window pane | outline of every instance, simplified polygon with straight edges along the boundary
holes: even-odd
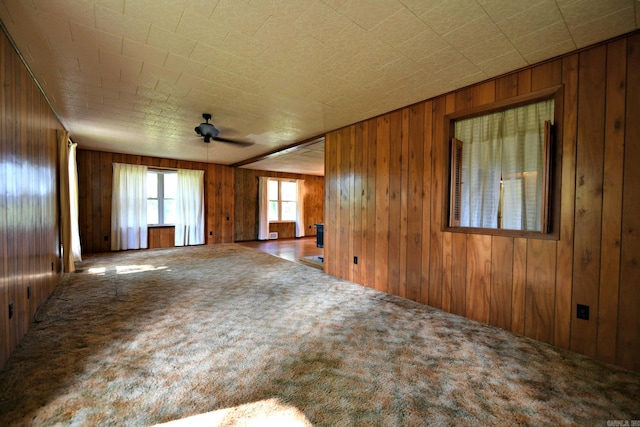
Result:
[[[147,202],[147,223],[150,224],[158,224],[159,219],[158,218],[158,200],[154,200],[148,199]]]
[[[461,180],[459,204],[460,219],[456,226],[480,228],[501,228],[512,230],[541,231],[543,208],[543,177],[550,172],[543,168],[546,154],[545,133],[545,122],[553,119],[554,100],[550,99],[528,105],[506,109],[502,111],[455,121],[455,138],[463,143],[461,159],[455,166],[461,169]]]
[[[152,198],[157,198],[158,196],[158,174],[154,172],[148,172],[147,175],[147,197]]]
[[[176,210],[176,201],[173,199],[164,199],[164,224],[175,224],[177,219]]]
[[[175,199],[177,191],[177,173],[164,173],[164,197],[166,198]]]
[[[281,199],[288,201],[297,201],[297,183],[293,182],[283,181],[281,184],[282,194]]]
[[[282,218],[280,218],[284,221],[295,221],[296,219],[296,202],[282,202]]]
[[[271,200],[278,200],[278,191],[279,181],[273,180],[269,180],[268,183],[268,199]]]
[[[268,216],[268,220],[271,221],[275,221],[279,220],[278,213],[278,205],[277,201],[269,201]]]

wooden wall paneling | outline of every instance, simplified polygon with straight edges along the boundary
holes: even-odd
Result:
[[[575,178],[577,135],[578,64],[578,55],[575,54],[562,59],[562,73],[564,90],[563,103],[563,118],[561,140],[562,144],[561,187],[561,206],[559,230],[561,239],[557,242],[556,305],[554,340],[555,345],[567,349],[570,345],[570,332],[572,320],[573,263],[575,196]]]
[[[556,242],[548,240],[528,239],[527,244],[527,256],[525,298],[525,327],[524,334],[531,338],[553,344],[554,332],[555,298]]]
[[[530,67],[526,69],[522,70],[517,73],[518,83],[518,87],[517,85],[518,90],[517,94],[522,95],[527,94],[531,92],[531,85],[532,71]]]
[[[451,312],[463,316],[467,316],[467,285],[467,234],[459,233],[443,233],[450,235],[451,243],[451,264],[450,268],[451,284]]]
[[[389,245],[388,262],[388,292],[397,295],[401,295],[400,278],[401,259],[400,255],[402,243],[401,238],[402,215],[401,217],[402,169],[402,110],[398,110],[389,114],[389,194],[388,198],[389,202],[389,229],[388,236]],[[402,290],[406,294],[406,288]]]
[[[467,109],[473,106],[473,101],[472,88],[467,88],[461,89],[453,93],[455,109],[454,111],[459,111]]]
[[[491,266],[491,236],[481,235],[472,235],[467,241],[467,271],[466,296],[467,300],[466,305],[466,316],[488,324],[490,317]],[[496,87],[495,80],[476,85],[471,88],[471,106],[479,106],[494,102],[495,100]]]
[[[337,273],[336,266],[337,248],[336,241],[336,229],[338,222],[336,217],[337,209],[336,199],[339,194],[337,160],[338,147],[337,142],[338,132],[334,131],[325,136],[325,168],[326,172],[325,187],[324,234],[324,270],[327,274],[334,275]]]
[[[356,126],[352,124],[349,128],[349,158],[348,181],[348,215],[349,225],[345,231],[345,240],[348,246],[348,256],[345,262],[348,276],[350,281],[354,281],[354,250],[353,231],[356,225],[354,221],[354,212],[356,207],[355,182],[355,140]]]
[[[341,185],[343,179],[342,172],[342,133],[340,129],[335,134],[334,147],[331,152],[335,155],[334,159],[335,163],[336,178],[333,184],[335,193],[331,203],[333,207],[332,212],[334,226],[331,229],[329,233],[333,244],[333,251],[332,249],[333,258],[331,261],[333,275],[339,276],[344,249],[343,245],[341,244],[340,237],[341,220],[340,209],[341,198],[343,197]]]
[[[400,159],[401,175],[400,200],[400,244],[399,257],[400,259],[399,296],[406,298],[408,293],[407,274],[408,227],[408,207],[409,177],[409,107],[402,109],[401,126],[401,133],[400,137],[402,150]],[[412,286],[419,288],[419,281]]]
[[[9,226],[7,215],[3,213],[0,217],[0,239],[0,367],[8,359],[10,352],[9,336],[10,332],[7,312],[9,301],[8,289],[9,285],[9,275],[8,264],[9,256],[6,237]],[[7,69],[10,45],[6,37],[0,37],[0,124],[0,158],[7,159],[11,153],[8,146],[9,137],[6,124],[10,110],[6,104],[8,98]],[[9,208],[8,199],[9,169],[8,162],[4,161],[0,163],[0,212],[5,213]]]
[[[516,96],[518,93],[518,73],[513,73],[496,79],[495,84],[495,100],[498,101]]]
[[[531,68],[531,90],[536,91],[560,85],[562,81],[562,60],[560,59],[549,61]]]
[[[233,241],[233,209],[234,203],[233,168],[220,165],[210,165],[200,162],[191,162],[132,155],[84,150],[80,149],[78,153],[79,197],[79,210],[81,238],[83,254],[110,251],[110,241],[105,240],[105,236],[110,237],[110,231],[113,163],[125,163],[145,165],[151,167],[160,167],[205,170],[205,230],[207,243],[219,243]],[[165,231],[152,238],[150,245],[158,245],[167,246],[171,232]],[[208,231],[214,231],[213,237],[208,235]],[[255,188],[257,201],[257,181]],[[249,225],[255,225],[253,219]],[[160,235],[163,243],[159,243]]]
[[[353,263],[352,271],[352,280],[356,283],[363,284],[363,263],[365,260],[362,254],[364,239],[362,234],[363,228],[363,220],[362,216],[363,212],[362,205],[364,197],[364,190],[363,186],[364,178],[364,161],[363,124],[361,122],[352,126],[353,152],[353,166],[354,164],[352,195],[351,200],[352,234],[350,239],[352,243],[352,255],[358,258],[358,264]]]
[[[269,223],[269,232],[278,232],[278,239],[286,239],[295,238],[295,223],[287,222],[280,223]]]
[[[58,148],[56,132],[61,126],[4,33],[0,32],[0,156],[0,259],[0,367],[4,364],[28,329],[34,314],[40,304],[47,299],[59,279],[58,212]],[[9,302],[13,303],[13,317],[8,319]]]
[[[228,167],[223,167],[223,176],[222,185],[223,203],[224,209],[223,213],[224,219],[224,225],[222,228],[222,241],[225,243],[233,243],[233,226],[235,223],[234,209],[235,199],[233,191],[235,176],[235,169]],[[320,187],[321,192],[319,196],[322,197],[323,191],[322,187]],[[317,221],[322,221],[321,216]],[[321,202],[319,206],[323,206]]]
[[[339,185],[340,189],[339,206],[339,234],[337,237],[340,246],[338,262],[339,264],[338,275],[351,281],[353,272],[352,265],[352,251],[350,238],[351,216],[350,218],[351,182],[352,175],[351,170],[352,161],[351,156],[352,151],[351,126],[341,129],[340,134],[340,167],[340,181]]]
[[[624,156],[624,182],[623,197],[621,253],[618,319],[618,332],[616,362],[624,367],[636,371],[640,371],[640,333],[640,309],[640,250],[640,174],[640,169],[637,164],[640,154],[640,98],[640,66],[640,35],[636,34],[628,38],[627,57],[626,114]]]
[[[205,177],[205,215],[206,219],[205,240],[207,244],[213,244],[215,240],[214,231],[211,226],[214,220],[214,211],[215,213],[214,201],[210,196],[214,190],[214,180],[213,178],[216,165],[208,164],[206,168]],[[244,230],[243,225],[244,221],[240,220],[239,228]],[[235,188],[234,186],[234,191],[239,191]],[[247,188],[242,185],[241,188]],[[242,174],[243,178],[246,174]]]
[[[425,129],[425,146],[431,145],[431,178],[429,183],[431,196],[430,203],[430,237],[429,262],[425,263],[423,258],[423,268],[429,268],[429,279],[427,283],[423,282],[421,290],[421,302],[441,309],[442,297],[443,272],[443,246],[441,229],[443,225],[442,210],[444,187],[444,167],[443,163],[448,156],[448,146],[443,134],[443,117],[447,111],[447,98],[451,96],[445,97],[439,97],[433,101],[432,117],[431,121],[432,129]],[[426,111],[425,115],[430,113]]]
[[[101,198],[100,207],[100,233],[95,240],[99,242],[99,247],[93,250],[100,252],[106,252],[110,251],[111,235],[106,231],[111,229],[111,199],[113,182],[112,175],[113,168],[112,165],[112,153],[102,152],[100,154],[100,194]]]
[[[366,237],[366,280],[363,284],[375,289],[376,257],[376,202],[377,192],[376,187],[377,173],[377,123],[376,119],[370,119],[364,123],[364,129],[363,139],[367,147],[368,154],[367,159],[366,205],[366,219],[367,225],[362,234]]]
[[[466,300],[466,311],[465,315],[470,318],[485,323],[489,323],[490,315],[491,268],[491,244],[492,238],[490,235],[472,234],[467,236]]]
[[[407,209],[407,223],[406,270],[406,280],[407,286],[406,297],[415,301],[420,301],[421,297],[423,281],[428,280],[428,275],[423,273],[423,259],[428,259],[429,245],[424,243],[423,239],[428,241],[429,229],[429,209],[424,215],[424,205],[429,206],[428,193],[424,185],[425,181],[429,182],[427,176],[430,170],[430,157],[425,156],[425,143],[424,139],[425,125],[425,110],[429,111],[429,117],[431,117],[431,108],[426,108],[424,103],[414,105],[408,109],[408,158],[407,197],[406,201]]]
[[[514,238],[513,269],[512,305],[511,322],[511,331],[523,335],[525,334],[525,316],[526,312],[525,299],[527,279],[527,261],[528,257],[527,240],[524,238]]]
[[[368,191],[368,162],[369,156],[368,129],[367,122],[360,122],[357,125],[361,134],[361,142],[360,146],[361,156],[359,169],[360,171],[360,179],[361,183],[359,192],[356,196],[359,201],[360,214],[359,212],[360,223],[359,236],[360,234],[359,245],[359,255],[358,253],[359,261],[360,275],[357,283],[367,286],[367,265],[369,261],[367,253],[369,242],[367,238],[368,220],[368,209],[367,205]]]
[[[471,94],[470,102],[473,107],[487,104],[495,101],[496,88],[496,84],[495,80],[491,80],[480,84],[476,85],[470,88]]]
[[[234,193],[235,197],[234,204],[235,222],[234,239],[238,241],[254,239],[258,239],[258,231],[252,228],[258,224],[258,178],[253,176],[248,169],[239,168],[236,172],[234,183]],[[256,189],[256,195],[255,199],[249,196],[239,197],[243,192],[248,195],[253,193],[252,187],[255,185]],[[211,182],[210,186],[214,185]]]
[[[213,192],[208,194],[208,197],[213,199],[213,210],[212,214],[213,220],[211,227],[214,231],[214,244],[218,244],[222,243],[222,230],[223,226],[222,209],[222,202],[223,198],[222,191],[222,167],[217,164],[213,171]]]
[[[616,358],[617,318],[620,271],[620,253],[624,159],[625,100],[626,96],[626,39],[621,39],[607,45],[607,59],[605,121],[605,145],[604,149],[602,225],[599,295],[597,319],[597,337],[596,354],[598,358],[613,364]]]
[[[506,330],[511,330],[512,303],[513,287],[513,270],[514,238],[510,237],[494,236],[491,241],[491,272],[490,303],[489,324],[493,325]]]
[[[94,252],[99,252],[101,247],[101,214],[102,208],[101,204],[102,200],[101,175],[100,158],[101,152],[95,152],[91,157],[91,175],[90,179],[91,185],[94,190],[91,194],[91,202],[92,208],[90,213],[92,226],[91,231],[91,246]]]
[[[172,227],[159,226],[161,227],[150,227],[148,230],[148,245],[149,249],[175,247],[175,228],[171,226]]]
[[[375,289],[385,292],[388,290],[388,267],[389,245],[389,189],[390,171],[389,166],[390,144],[390,116],[387,114],[377,118],[376,171],[376,199],[375,208],[376,212],[375,221],[376,232],[375,247]]]
[[[599,279],[602,209],[605,100],[606,45],[580,52],[577,135],[578,139],[576,168],[577,180],[575,214],[574,279],[572,316],[573,320],[570,349],[594,357],[597,329]],[[590,307],[590,320],[576,319],[576,304],[583,304]]]
[[[85,189],[79,193],[85,198],[80,200],[79,207],[79,227],[81,231],[81,246],[84,253],[93,253],[92,226],[92,194],[93,190],[91,176],[91,159],[93,151],[78,150],[78,156],[82,160],[78,162],[78,168],[79,188]]]

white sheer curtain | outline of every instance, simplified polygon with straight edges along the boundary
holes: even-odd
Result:
[[[296,180],[297,188],[297,193],[296,216],[295,237],[305,237],[304,208],[304,180],[299,179]]]
[[[78,196],[78,186],[77,163],[76,157],[77,147],[77,143],[70,143],[68,150],[68,164],[69,186],[70,217],[71,223],[71,248],[72,256],[74,261],[82,261],[81,252],[81,245],[79,232],[78,211],[79,207]]]
[[[258,240],[268,240],[269,227],[268,214],[268,206],[269,202],[268,197],[268,185],[269,177],[259,177],[258,194]]]
[[[461,193],[460,226],[472,227],[497,228],[498,211],[500,196],[500,168],[495,166],[500,164],[502,142],[499,140],[501,117],[500,112],[475,118],[456,121],[455,135],[457,139],[463,141],[462,191]]]
[[[543,195],[544,141],[544,121],[553,120],[554,100],[550,100],[511,109],[504,112],[504,124],[502,132],[503,154],[501,161],[502,178],[503,186],[502,228],[508,229],[540,231]]]
[[[60,171],[59,180],[59,189],[60,187],[59,197],[61,220],[60,228],[61,234],[62,260],[63,270],[66,274],[75,271],[72,247],[72,214],[70,188],[69,161],[69,132],[59,130],[57,133],[59,149],[59,167]]]
[[[553,120],[554,100],[548,100],[478,117],[455,121],[455,137],[463,142],[462,179],[462,193],[460,211],[460,225],[469,227],[500,228],[522,230],[540,230],[542,209],[542,189],[544,142],[544,120]],[[502,216],[502,224],[498,224],[499,212]]]
[[[113,163],[113,170],[111,240],[111,250],[140,249],[147,248],[147,166]]]
[[[175,227],[175,245],[179,246],[204,244],[204,171],[200,170],[187,170],[179,169],[177,173],[178,177],[177,206],[177,217]]]

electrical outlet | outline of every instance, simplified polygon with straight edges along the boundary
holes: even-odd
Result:
[[[51,265],[51,271],[54,271],[54,262],[52,262]]]
[[[228,217],[227,215],[226,220],[229,221],[230,219],[229,215]]]
[[[578,319],[589,320],[589,306],[587,305],[577,304],[577,317]]]
[[[109,236],[107,235],[104,236],[104,241],[109,241]]]
[[[14,306],[13,302],[9,302],[8,311],[9,319],[12,319],[14,311]]]
[[[213,236],[213,231],[210,231],[209,234],[209,236]]]
[[[358,264],[358,257],[356,256],[354,256],[353,262],[354,264]]]

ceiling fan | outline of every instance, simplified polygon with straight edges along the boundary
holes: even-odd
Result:
[[[253,142],[236,140],[225,138],[218,136],[220,132],[213,124],[209,123],[209,120],[211,120],[211,114],[203,113],[202,116],[205,122],[195,127],[195,131],[198,135],[203,137],[205,143],[210,143],[211,140],[220,142],[236,144],[242,146],[248,146],[253,145]]]

